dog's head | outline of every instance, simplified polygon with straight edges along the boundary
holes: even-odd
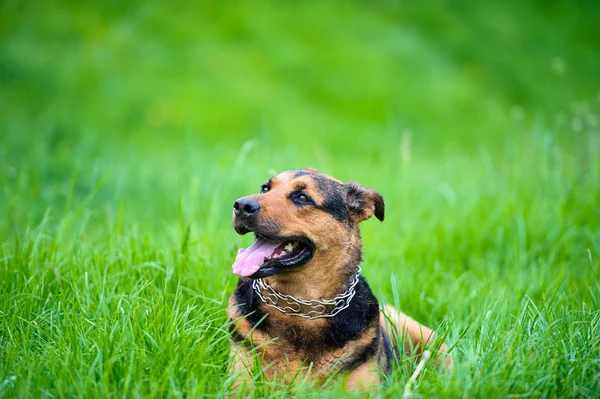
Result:
[[[382,222],[384,217],[384,202],[382,196],[378,193],[355,183],[343,183],[329,176],[321,174],[312,169],[285,171],[263,183],[260,193],[238,199],[234,204],[233,223],[235,230],[242,235],[253,231],[257,239],[251,247],[239,250],[233,269],[236,274],[253,278],[260,278],[298,270],[302,267],[309,269],[309,265],[335,266],[344,262],[360,249],[360,241],[358,224],[374,215]]]

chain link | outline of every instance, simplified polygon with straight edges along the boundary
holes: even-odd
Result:
[[[308,300],[298,299],[290,295],[285,295],[277,292],[267,283],[262,279],[257,279],[253,281],[253,289],[264,304],[271,307],[275,308],[285,314],[292,316],[297,316],[309,319],[324,318],[328,318],[333,317],[345,309],[349,307],[350,303],[356,292],[355,288],[359,281],[359,275],[361,270],[360,265],[348,289],[343,293],[331,299],[319,300]],[[302,312],[303,307],[311,309],[307,312]],[[327,309],[328,307],[333,307],[328,313]]]

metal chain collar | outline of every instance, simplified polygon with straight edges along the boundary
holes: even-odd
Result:
[[[348,289],[343,293],[331,299],[317,300],[308,300],[298,299],[290,295],[285,295],[277,292],[268,284],[262,279],[257,279],[253,281],[253,289],[264,304],[274,308],[287,315],[303,317],[308,319],[327,318],[333,317],[343,310],[349,307],[350,303],[356,292],[355,288],[359,281],[359,275],[361,270],[360,265]],[[306,312],[303,312],[303,307],[310,309]],[[332,307],[328,312],[328,307]]]

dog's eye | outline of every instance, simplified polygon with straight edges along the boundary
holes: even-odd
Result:
[[[305,193],[299,192],[301,193],[298,193],[293,197],[295,201],[301,203],[305,204],[312,203],[312,200]]]
[[[265,193],[269,191],[269,187],[265,185],[264,184],[261,188],[260,194]]]

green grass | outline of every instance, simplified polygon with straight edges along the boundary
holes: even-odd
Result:
[[[249,245],[250,238],[235,235],[229,221],[234,199],[255,191],[273,171],[309,166],[347,181],[352,179],[381,192],[386,202],[386,222],[370,221],[363,223],[365,254],[363,272],[379,297],[442,332],[453,347],[454,370],[445,374],[430,366],[414,388],[420,397],[595,397],[600,396],[600,83],[599,66],[600,9],[595,2],[396,2],[245,2],[177,5],[107,1],[96,5],[5,1],[0,8],[0,397],[222,397],[225,393],[228,340],[225,307],[236,280],[230,268],[238,247]],[[399,397],[409,374],[401,368],[374,397]],[[289,387],[260,383],[255,396],[285,397]],[[336,385],[327,390],[294,390],[297,396],[340,397]]]

